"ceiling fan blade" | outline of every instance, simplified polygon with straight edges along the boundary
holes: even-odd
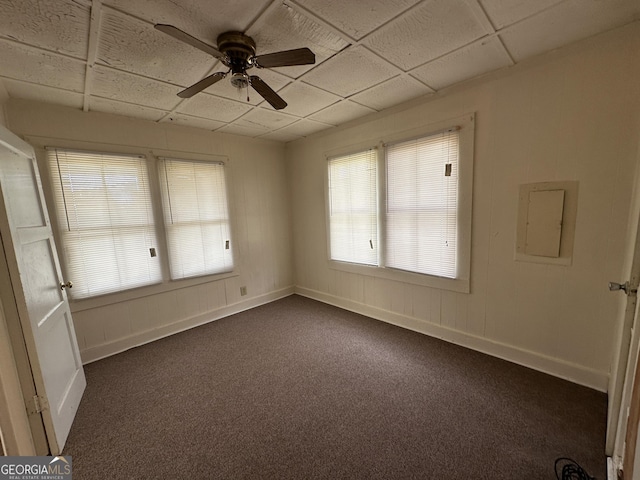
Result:
[[[251,85],[267,102],[271,104],[274,109],[279,110],[285,108],[287,104],[278,94],[261,79],[257,76],[249,76]]]
[[[217,58],[222,58],[223,54],[213,47],[192,36],[172,25],[160,24],[156,24],[155,27],[158,30],[207,53]]]
[[[189,98],[205,89],[210,86],[214,84],[226,76],[228,74],[225,72],[216,72],[206,77],[193,85],[178,93],[177,95],[182,98]]]
[[[257,56],[254,60],[256,66],[264,68],[299,65],[315,64],[315,54],[308,48],[299,48],[301,49],[296,49],[278,52]]]

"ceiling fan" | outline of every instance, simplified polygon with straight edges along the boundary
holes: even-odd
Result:
[[[288,105],[280,96],[259,77],[255,75],[248,75],[247,70],[254,67],[265,68],[311,64],[315,64],[315,55],[309,48],[302,48],[255,56],[256,44],[252,38],[240,32],[231,31],[220,34],[217,39],[217,49],[186,33],[174,26],[163,24],[155,24],[156,29],[205,52],[221,61],[229,69],[225,72],[215,72],[177,94],[182,98],[189,98],[224,78],[231,72],[231,84],[238,89],[251,87],[278,111]]]

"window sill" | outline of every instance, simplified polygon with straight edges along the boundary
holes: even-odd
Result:
[[[164,281],[164,282],[93,297],[75,300],[71,299],[69,301],[71,312],[73,313],[136,299],[200,285],[239,276],[236,270],[231,272],[185,279]]]
[[[415,273],[388,268],[328,260],[329,268],[340,271],[378,278],[382,278],[399,282],[462,293],[470,293],[470,283],[469,279],[459,278],[455,279]]]

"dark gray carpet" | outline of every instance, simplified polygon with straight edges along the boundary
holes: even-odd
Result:
[[[316,478],[415,479],[555,479],[554,460],[561,456],[572,457],[597,479],[606,480],[604,450],[606,402],[605,394],[485,355],[298,296],[283,299],[85,366],[88,386],[64,451],[73,457],[74,479],[136,478],[223,479],[256,478],[309,479]]]

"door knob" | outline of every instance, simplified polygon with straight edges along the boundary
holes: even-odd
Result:
[[[69,288],[69,289],[73,287],[73,285],[71,281],[67,281],[69,282],[63,283],[61,281],[60,286],[61,290],[64,290],[65,288]]]

